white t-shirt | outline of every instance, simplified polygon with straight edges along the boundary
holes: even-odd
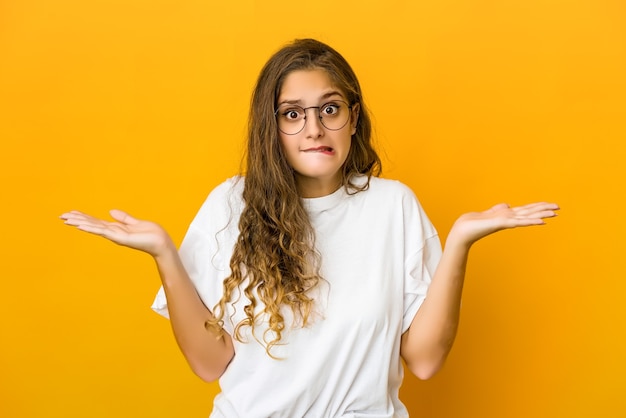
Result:
[[[387,418],[408,417],[408,412],[397,396],[404,374],[400,357],[400,340],[423,301],[441,255],[441,247],[437,233],[411,190],[398,181],[372,178],[368,190],[349,195],[343,187],[328,196],[303,200],[315,231],[316,247],[321,255],[321,275],[324,279],[312,294],[317,302],[317,314],[306,328],[286,326],[280,345],[272,348],[272,354],[281,360],[271,359],[264,348],[250,333],[250,327],[244,327],[247,343],[234,340],[235,356],[219,380],[222,392],[215,397],[212,418],[299,418],[352,417]],[[205,305],[211,310],[221,297],[223,279],[230,274],[229,262],[238,233],[238,221],[244,204],[242,200],[243,178],[231,178],[213,190],[192,223],[180,248],[181,258]],[[249,301],[243,295],[233,308],[230,303],[224,318],[224,329],[232,336],[234,327],[244,317],[243,306]],[[167,304],[161,288],[152,308],[167,317]],[[261,340],[265,328],[262,323],[254,333]],[[291,316],[288,308],[282,311],[287,322]]]

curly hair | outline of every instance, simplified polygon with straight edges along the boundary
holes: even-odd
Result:
[[[230,262],[231,275],[223,281],[223,296],[213,310],[214,318],[206,322],[206,327],[221,335],[226,306],[236,294],[245,296],[250,302],[244,307],[246,318],[236,325],[234,338],[243,342],[242,326],[252,327],[252,336],[261,316],[268,319],[262,342],[268,354],[273,346],[280,343],[286,320],[281,312],[282,307],[290,307],[297,322],[304,327],[310,322],[314,301],[307,292],[323,280],[319,274],[320,256],[315,249],[315,236],[307,213],[298,194],[294,172],[288,163],[279,140],[275,108],[285,77],[294,71],[320,69],[326,71],[335,86],[341,90],[350,104],[359,104],[360,114],[347,158],[342,168],[342,186],[351,194],[368,189],[371,175],[378,176],[381,172],[381,162],[371,143],[372,130],[370,117],[363,101],[361,89],[356,76],[349,64],[340,54],[329,46],[313,39],[296,40],[280,49],[270,58],[261,71],[252,95],[248,127],[245,179],[243,197],[245,205],[239,220],[239,233]],[[367,176],[367,183],[355,182],[356,176]]]

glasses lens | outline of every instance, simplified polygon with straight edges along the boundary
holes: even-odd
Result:
[[[306,121],[305,116],[305,110],[301,107],[296,105],[286,104],[280,106],[276,112],[277,121],[279,130],[286,134],[291,135],[296,134],[302,130]]]
[[[338,101],[325,104],[320,107],[320,116],[323,124],[327,129],[334,130],[338,130],[344,127],[348,121],[349,117],[349,109],[346,103],[339,101]]]

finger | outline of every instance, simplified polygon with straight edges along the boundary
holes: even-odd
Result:
[[[557,215],[556,211],[550,210],[541,210],[537,211],[533,211],[528,213],[521,213],[521,212],[516,214],[516,217],[521,219],[526,218],[538,219],[539,218],[547,218],[556,217]]]
[[[92,234],[100,236],[117,243],[122,243],[125,235],[118,230],[113,230],[104,226],[100,225],[88,224],[82,224],[77,226],[77,229]]]
[[[81,214],[71,213],[65,213],[60,216],[60,218],[66,221],[65,223],[73,223],[83,221],[89,219],[87,216]]]
[[[125,224],[135,224],[139,222],[139,220],[138,220],[122,210],[114,209],[110,211],[110,215],[116,220]]]
[[[82,231],[88,232],[92,234],[104,236],[105,234],[105,228],[99,225],[87,224],[81,223],[83,224],[76,225],[77,229],[81,230]]]
[[[494,211],[502,209],[506,209],[510,207],[508,203],[499,203],[496,205],[492,206],[490,210]]]
[[[521,227],[530,226],[545,225],[545,223],[542,218],[518,218],[520,219],[516,219],[512,222],[514,223],[513,227]]]
[[[78,212],[73,213],[72,212],[61,215],[61,218],[64,219],[66,224],[75,226],[80,223],[102,223],[103,221],[97,218]]]
[[[84,226],[101,227],[105,227],[107,223],[103,221],[97,219],[91,218],[69,218],[64,221],[64,224],[71,226]]]
[[[506,209],[510,207],[510,205],[506,203],[500,203],[493,206],[485,212],[495,212],[499,210]]]
[[[67,219],[71,217],[77,216],[84,215],[82,212],[74,210],[67,212],[60,215],[60,218],[63,219]]]
[[[61,218],[65,220],[65,224],[74,226],[78,226],[80,224],[85,224],[98,225],[103,226],[117,224],[114,222],[109,222],[83,213],[78,211],[72,211],[61,215]]]
[[[545,210],[556,210],[560,209],[558,205],[554,203],[542,202],[537,202],[511,208],[513,211],[518,212],[530,211]]]
[[[72,210],[61,215],[61,217],[66,218],[72,217],[77,218],[85,217],[86,218],[93,218],[93,216],[87,214],[79,211],[73,210]]]

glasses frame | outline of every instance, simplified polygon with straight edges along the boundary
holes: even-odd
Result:
[[[347,125],[351,118],[351,112],[354,104],[349,104],[343,100],[333,100],[318,106],[314,106],[304,107],[294,104],[293,107],[298,107],[303,110],[304,118],[303,116],[304,122],[301,128],[297,132],[293,133],[287,133],[281,129],[277,119],[277,124],[278,128],[283,134],[288,135],[296,135],[303,131],[306,126],[307,120],[307,110],[312,109],[318,109],[318,117],[322,126],[326,129],[332,131],[337,131],[343,129]],[[341,127],[337,128],[331,128],[327,127],[324,123],[323,117],[321,113],[321,109],[336,102],[340,102],[346,105],[348,109],[348,117],[345,122]],[[274,113],[275,118],[278,119],[278,113],[280,110],[280,106]]]

